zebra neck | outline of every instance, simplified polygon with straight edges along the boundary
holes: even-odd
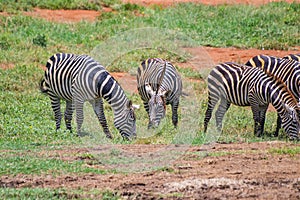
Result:
[[[121,115],[122,111],[125,109],[128,102],[129,101],[125,94],[124,90],[123,90],[119,84],[115,81],[113,85],[110,89],[110,90],[105,93],[102,93],[102,97],[109,103],[112,108],[115,117]]]
[[[295,100],[291,94],[287,91],[286,87],[282,86],[284,85],[280,85],[276,84],[272,89],[270,98],[271,102],[271,103],[279,114],[282,114],[285,109],[282,108],[283,104],[287,104],[293,107]]]

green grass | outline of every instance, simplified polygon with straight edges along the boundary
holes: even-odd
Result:
[[[26,174],[32,174],[30,175],[36,174],[40,175],[41,174],[46,174],[59,175],[71,173],[78,173],[76,174],[88,173],[103,174],[106,172],[103,170],[95,169],[91,167],[90,168],[86,166],[85,162],[81,161],[71,161],[69,162],[58,159],[50,158],[42,158],[31,156],[22,155],[20,156],[8,156],[2,157],[6,159],[1,159],[0,164],[0,175],[4,175],[11,174],[9,175]]]
[[[298,146],[294,147],[287,147],[277,148],[273,148],[269,150],[269,153],[274,154],[284,155],[288,155],[295,156],[296,154],[300,154],[300,147]]]
[[[0,196],[4,199],[57,199],[61,200],[68,199],[93,199],[98,198],[96,199],[111,200],[116,200],[120,199],[120,195],[116,192],[108,190],[102,191],[97,190],[99,189],[92,189],[88,191],[86,191],[82,189],[73,190],[61,188],[57,189],[41,188],[20,188],[16,189],[12,188],[0,188]]]
[[[69,199],[73,196],[74,197],[76,197],[76,193],[72,195],[71,193],[70,195],[70,191],[66,191],[65,189],[58,189],[38,188],[22,188],[18,189],[10,188],[0,188],[0,194],[3,199]]]
[[[0,63],[12,63],[16,65],[32,64],[39,65],[44,65],[48,58],[54,53],[59,52],[88,53],[95,47],[103,41],[119,33],[136,28],[147,27],[155,27],[180,32],[194,40],[196,45],[206,45],[220,47],[234,46],[244,48],[285,49],[299,45],[299,33],[300,19],[298,14],[300,9],[300,4],[295,3],[289,4],[281,2],[279,3],[272,3],[258,7],[247,5],[232,6],[228,5],[212,6],[189,4],[180,4],[174,7],[163,9],[158,7],[148,8],[137,6],[129,6],[125,4],[112,3],[116,12],[110,13],[103,13],[99,19],[93,23],[83,22],[68,24],[70,23],[61,23],[49,22],[45,20],[21,15],[21,13],[7,17],[8,16],[0,16],[1,31],[0,42]],[[135,12],[142,13],[142,16],[136,16]],[[47,0],[45,4],[50,4]]]
[[[37,7],[44,9],[50,9],[54,10],[57,9],[73,9],[94,10],[100,10],[104,6],[108,6],[116,4],[121,2],[118,0],[100,0],[95,1],[85,0],[42,0],[44,1],[36,0],[24,0],[14,1],[6,0],[2,0],[0,3],[0,11],[13,12],[17,10],[27,11]]]

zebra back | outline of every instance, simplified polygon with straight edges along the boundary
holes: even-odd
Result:
[[[72,100],[73,96],[72,91],[72,87],[77,77],[78,73],[84,66],[85,61],[88,56],[86,55],[78,55],[66,53],[58,53],[50,57],[46,64],[44,89],[47,90],[50,95],[54,95],[62,99],[67,100]]]
[[[286,56],[283,57],[283,59],[295,60],[296,61],[300,62],[300,53],[298,54],[290,54]]]
[[[146,90],[145,85],[147,84],[151,85],[151,87],[155,92],[162,91],[160,92],[167,91],[168,93],[166,100],[167,104],[171,102],[174,98],[178,98],[182,93],[182,81],[180,76],[176,69],[170,62],[163,60],[159,58],[151,58],[143,61],[142,62],[137,71],[137,78],[138,90],[140,94],[143,101],[147,101],[151,98],[150,94]]]
[[[300,87],[299,89],[300,81],[300,63],[294,60],[284,59],[279,58],[271,56],[263,55],[257,55],[249,60],[246,64],[247,66],[256,67],[260,68],[282,80],[287,86],[294,96],[299,99],[300,95]]]
[[[234,63],[226,62],[228,63],[222,63],[214,67],[209,74],[207,80],[208,84],[209,96],[213,96],[215,98],[219,98],[219,94],[223,96],[230,102],[236,105],[241,106],[250,106],[250,103],[248,99],[248,92],[243,91],[249,91],[249,87],[251,87],[251,78],[249,78],[250,73],[245,73],[245,67]]]

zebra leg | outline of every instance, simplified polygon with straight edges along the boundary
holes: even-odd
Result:
[[[148,123],[148,129],[152,127],[152,125],[150,121],[150,115],[149,110],[149,106],[148,102],[143,102],[144,107],[148,115],[149,122]]]
[[[171,104],[172,110],[172,122],[175,128],[177,127],[178,121],[178,113],[179,99],[174,100]]]
[[[225,98],[221,98],[221,101],[219,106],[215,114],[216,120],[216,125],[218,130],[221,131],[222,127],[222,121],[225,114],[229,108],[230,106],[230,102],[228,102]]]
[[[254,135],[257,135],[255,136],[260,137],[262,135],[263,131],[262,121],[261,116],[261,112],[258,105],[251,105],[252,113],[253,113],[254,125]]]
[[[105,133],[107,138],[111,139],[113,138],[108,128],[108,127],[105,115],[104,113],[103,102],[101,98],[97,99],[93,101],[90,101],[91,105],[92,104],[94,111],[97,116],[102,127],[104,132]]]
[[[64,116],[65,118],[65,122],[67,130],[70,130],[72,132],[71,124],[73,112],[74,111],[73,106],[73,105],[72,101],[67,101],[66,104],[66,108]]]
[[[217,95],[214,99],[210,93],[209,94],[207,106],[207,109],[205,114],[204,123],[204,133],[206,133],[208,124],[211,118],[213,110],[215,106],[219,99],[219,98]]]
[[[265,106],[261,107],[260,108],[260,114],[259,112],[260,118],[260,135],[262,135],[264,131],[264,127],[266,114],[268,106],[265,107]]]
[[[60,99],[57,97],[52,97],[51,100],[51,105],[53,110],[56,123],[56,130],[60,129],[61,123],[62,113],[61,115]]]
[[[278,113],[277,115],[277,125],[274,135],[274,137],[278,137],[280,128],[281,128],[281,119]]]
[[[75,106],[76,114],[77,132],[77,135],[80,136],[81,130],[81,129],[83,122],[84,117],[83,110],[84,101],[78,98],[75,98],[74,102]]]

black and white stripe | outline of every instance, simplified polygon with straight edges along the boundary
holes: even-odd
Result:
[[[209,95],[208,100],[208,107],[205,114],[204,125],[204,131],[206,132],[209,121],[212,115],[212,112],[217,103],[220,101],[220,104],[215,114],[217,127],[221,130],[222,124],[222,120],[231,103],[240,106],[251,106],[254,121],[255,123],[254,132],[258,137],[263,133],[265,118],[265,114],[267,110],[269,103],[271,103],[277,111],[281,118],[283,127],[289,138],[296,139],[299,137],[300,125],[299,118],[300,114],[300,110],[298,106],[297,101],[289,91],[284,83],[270,74],[265,73],[261,69],[232,63],[222,63],[213,68],[208,77],[208,91]]]
[[[298,54],[290,54],[283,57],[283,59],[295,60],[296,61],[300,62],[300,53]]]
[[[263,55],[257,55],[252,58],[248,61],[246,63],[247,66],[256,67],[263,69],[265,72],[269,73],[282,80],[287,86],[288,90],[290,90],[295,97],[300,101],[300,63],[294,60],[278,58],[278,57]],[[278,114],[277,125],[276,130],[274,135],[278,137],[279,130],[281,126],[281,120]]]
[[[83,121],[83,105],[85,101],[89,101],[92,105],[95,113],[99,120],[107,137],[112,139],[112,136],[109,130],[103,109],[103,97],[111,106],[114,113],[114,126],[118,129],[122,136],[128,138],[136,135],[136,129],[134,112],[134,108],[130,100],[126,96],[122,88],[112,76],[108,72],[105,68],[88,55],[79,55],[63,53],[58,53],[49,58],[46,67],[45,75],[40,85],[41,91],[49,95],[55,116],[56,124],[56,129],[59,129],[61,124],[61,118],[60,99],[66,100],[65,121],[67,129],[71,130],[71,123],[74,106],[76,111],[77,132],[80,133],[81,128]]]
[[[158,126],[161,120],[165,116],[166,110],[166,105],[171,104],[172,110],[172,124],[176,127],[178,123],[178,109],[181,93],[182,95],[182,81],[180,76],[176,69],[170,62],[163,60],[159,58],[151,58],[143,61],[139,67],[137,73],[137,77],[138,91],[149,117],[149,123],[148,127]]]

